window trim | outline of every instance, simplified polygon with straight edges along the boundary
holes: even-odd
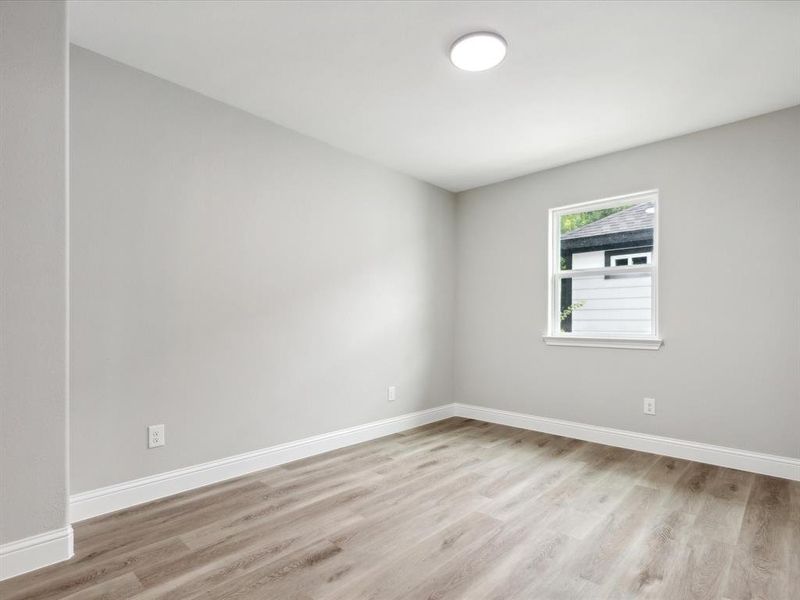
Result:
[[[645,265],[652,264],[647,260],[651,258],[652,252],[640,253],[627,251],[626,253],[621,252],[618,254],[608,255],[608,260],[613,260],[615,264],[608,264],[609,267],[613,266],[617,267],[622,266],[639,266],[643,264]],[[645,263],[638,263],[632,262],[638,258],[645,258]],[[616,264],[618,260],[623,260],[628,261],[624,265]],[[607,254],[614,251],[606,251]]]
[[[658,189],[644,191],[552,208],[548,212],[548,274],[547,332],[543,337],[544,342],[549,345],[657,350],[663,345],[659,330],[658,307],[659,225],[661,208]],[[624,202],[639,203],[653,201],[655,206],[651,263],[646,265],[634,265],[572,270],[560,270],[561,251],[556,246],[560,241],[560,216],[582,210],[594,210],[612,207]],[[561,279],[583,275],[600,274],[609,275],[610,268],[615,273],[626,273],[647,272],[651,274],[651,333],[644,335],[633,334],[592,336],[582,334],[562,333],[559,327],[555,327],[560,313],[560,298],[556,298],[559,288],[556,282]]]

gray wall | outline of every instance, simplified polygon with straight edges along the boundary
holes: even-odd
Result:
[[[72,489],[78,492],[455,400],[559,418],[800,457],[795,425],[800,419],[798,266],[800,259],[798,189],[799,108],[461,193],[456,207],[452,195],[81,49],[72,48],[72,391]],[[661,325],[666,345],[660,352],[548,347],[541,342],[546,310],[546,215],[549,207],[652,188],[661,188]],[[167,425],[167,447],[147,451],[144,427],[159,422]],[[645,417],[640,409],[643,396],[656,396],[659,416]],[[452,389],[454,290],[456,311],[455,396]],[[399,399],[390,405],[385,396],[387,384],[398,385]]]
[[[67,275],[66,94],[67,72],[66,9],[63,2],[0,2],[0,544],[63,527],[67,520],[67,342]]]
[[[71,54],[71,342],[72,492],[79,492],[308,436],[451,402],[454,269],[454,197],[450,193],[396,173],[75,46]],[[146,449],[146,425],[165,423],[167,446],[151,450]],[[397,384],[398,400],[388,404],[385,387]]]
[[[455,393],[457,401],[569,420],[800,458],[800,137],[800,106],[738,123],[562,167],[459,194],[457,212],[457,291]],[[547,210],[552,207],[655,188],[660,188],[660,315],[665,346],[658,352],[546,346],[541,337],[546,328],[547,276]],[[656,397],[658,414],[652,418],[642,414],[642,397]]]

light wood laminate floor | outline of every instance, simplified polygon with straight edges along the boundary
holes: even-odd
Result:
[[[800,483],[463,419],[448,420],[80,523],[75,526],[76,555],[73,560],[0,583],[1,600],[90,599],[255,599],[264,600],[455,599],[498,600],[640,598],[663,599],[800,599]]]

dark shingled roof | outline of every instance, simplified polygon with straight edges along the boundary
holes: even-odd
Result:
[[[654,214],[648,213],[646,209],[655,207],[653,202],[644,202],[618,212],[562,235],[560,239],[565,240],[599,236],[646,229],[652,229],[654,225]]]

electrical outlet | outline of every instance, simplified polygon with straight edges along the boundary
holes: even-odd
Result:
[[[160,447],[165,445],[165,426],[163,423],[158,425],[154,425],[148,426],[148,448],[153,448]]]
[[[387,390],[387,398],[389,402],[394,402],[396,399],[397,395],[396,390],[396,386],[389,386]]]
[[[644,414],[649,415],[656,415],[656,402],[654,398],[644,398],[643,409]]]

